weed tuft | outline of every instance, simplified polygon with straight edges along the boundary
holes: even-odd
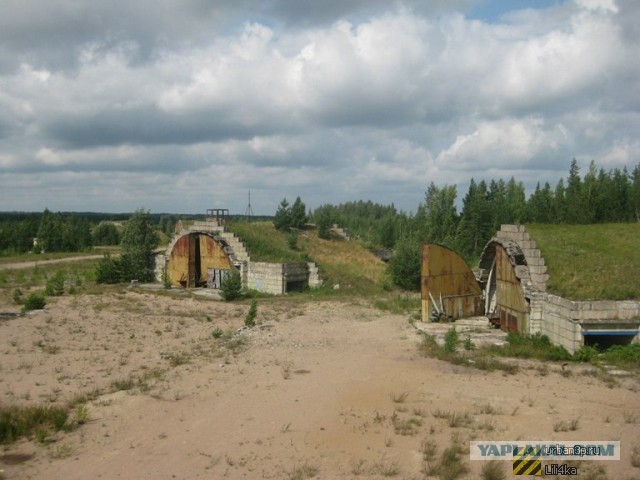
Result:
[[[483,464],[481,472],[481,476],[482,480],[505,480],[506,474],[504,470],[503,465],[500,461],[492,460]]]
[[[295,467],[291,471],[287,472],[289,480],[303,480],[317,476],[320,470],[315,466],[305,463],[303,464]]]

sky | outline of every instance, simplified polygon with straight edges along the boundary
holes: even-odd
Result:
[[[3,0],[0,21],[0,211],[74,211],[129,212],[141,207],[155,213],[204,213],[207,208],[227,208],[242,215],[247,209],[249,190],[253,214],[272,215],[282,199],[301,197],[309,210],[326,203],[369,200],[415,212],[429,183],[457,186],[459,199],[464,196],[471,181],[516,177],[530,193],[538,182],[558,183],[575,157],[584,174],[591,160],[606,170],[640,164],[640,2],[633,0],[217,0]]]

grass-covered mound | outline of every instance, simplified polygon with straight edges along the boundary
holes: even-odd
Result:
[[[547,264],[549,278],[547,289],[551,293],[575,300],[615,300],[640,299],[640,223],[628,224],[560,225],[543,225],[539,224],[527,225],[526,229],[532,239],[535,240]]]
[[[320,268],[320,272],[326,287],[331,288],[337,284],[341,286],[336,292],[345,292],[364,294],[380,292],[386,278],[385,273],[386,265],[357,241],[348,241],[341,239],[324,240],[319,238],[316,230],[304,230],[291,235],[276,230],[271,222],[229,222],[228,229],[237,235],[246,245],[252,261],[259,261],[280,263],[300,261],[314,261]]]

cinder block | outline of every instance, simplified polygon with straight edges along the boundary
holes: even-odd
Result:
[[[532,276],[535,275],[542,275],[547,273],[547,267],[544,265],[530,265],[529,267],[529,271]]]
[[[634,310],[640,312],[640,301],[619,301],[617,302],[618,306],[618,309],[623,310]]]
[[[500,228],[500,231],[503,232],[514,232],[514,233],[519,231],[519,227],[518,225],[506,224],[502,224]]]
[[[531,257],[533,256],[528,257],[525,255],[527,262],[528,266],[544,266],[545,262],[544,258],[540,257]]]
[[[539,258],[542,256],[540,250],[536,249],[523,249],[523,254],[524,254],[527,261],[531,258]]]
[[[596,311],[607,310],[617,310],[617,306],[615,301],[596,301],[592,302],[592,309]]]

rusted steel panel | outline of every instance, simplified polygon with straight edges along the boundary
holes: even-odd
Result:
[[[227,270],[232,268],[231,261],[220,244],[214,239],[206,235],[200,235],[200,261],[201,265],[200,270],[203,274],[202,280],[206,280],[206,273],[208,269],[214,269]]]
[[[232,268],[231,262],[222,245],[212,237],[194,232],[185,235],[178,239],[171,252],[167,265],[167,274],[172,284],[190,287],[205,285],[208,279],[208,273],[209,269],[228,270]]]
[[[189,253],[189,235],[185,235],[178,239],[171,252],[167,265],[167,274],[171,283],[174,285],[181,285],[186,286],[188,277]]]
[[[500,317],[500,324],[503,329],[512,332],[526,333],[529,313],[529,305],[524,296],[524,291],[520,281],[516,275],[515,271],[515,267],[509,254],[501,245],[496,245],[496,310]]]
[[[423,308],[423,320],[427,321],[434,306],[431,297],[435,300],[439,307],[441,302],[447,316],[454,318],[483,314],[482,291],[473,273],[464,260],[455,252],[445,247],[426,243],[422,248],[421,282],[422,288],[421,293]]]
[[[496,265],[497,273],[496,278],[497,304],[510,310],[514,310],[518,312],[527,313],[529,309],[526,301],[524,297],[524,292],[520,281],[515,274],[515,267],[511,262],[509,256],[501,246],[496,246]]]

